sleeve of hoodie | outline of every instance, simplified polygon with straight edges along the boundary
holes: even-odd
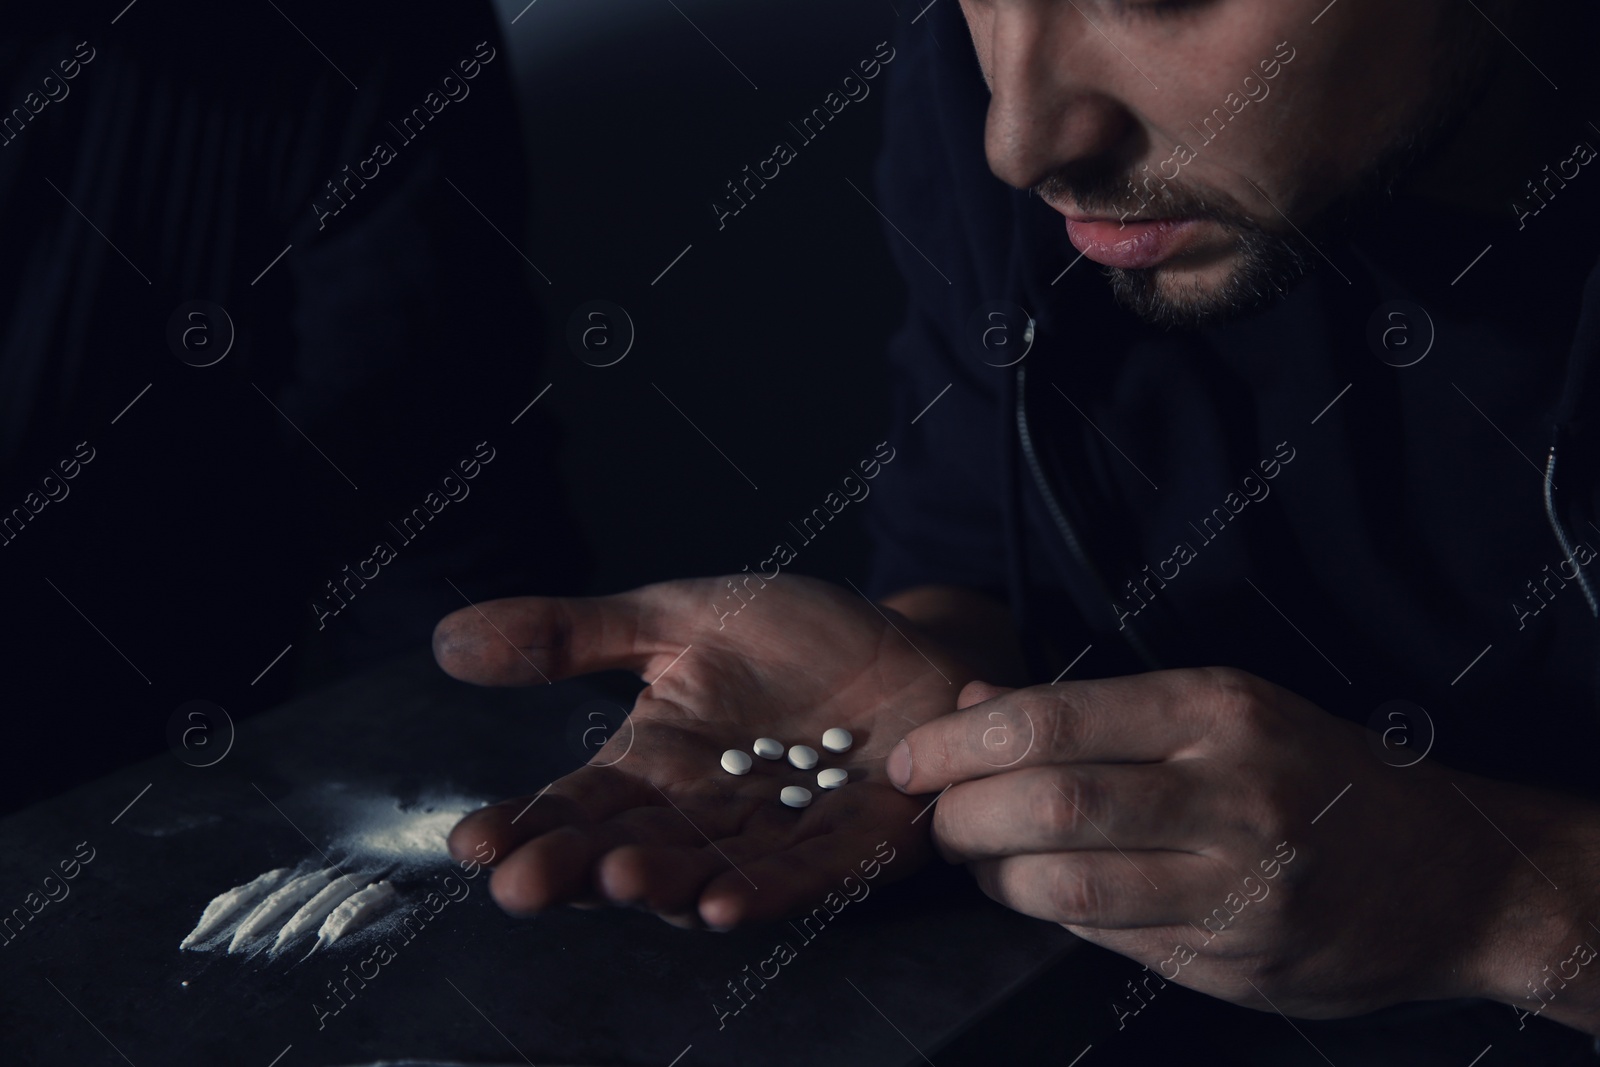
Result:
[[[1006,563],[1002,516],[1002,371],[971,355],[963,338],[968,322],[984,302],[1003,293],[1011,228],[1010,189],[989,172],[982,144],[988,93],[957,5],[940,5],[918,25],[900,27],[887,71],[884,147],[876,167],[875,190],[891,252],[908,288],[906,320],[890,343],[890,442],[897,451],[867,504],[866,521],[873,550],[868,595],[878,598],[920,584],[947,584],[980,589],[1004,601]]]

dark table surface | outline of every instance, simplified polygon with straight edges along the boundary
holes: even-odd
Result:
[[[1077,944],[1065,930],[1009,912],[981,897],[959,869],[930,870],[907,882],[877,884],[807,941],[785,924],[724,934],[679,930],[641,912],[563,908],[532,919],[510,919],[489,900],[485,877],[461,879],[468,893],[442,909],[356,992],[336,1002],[327,987],[366,952],[238,956],[176,948],[211,897],[268,869],[338,857],[339,818],[329,796],[393,798],[409,803],[439,791],[489,800],[530,793],[586,759],[596,725],[613,728],[630,699],[611,677],[519,690],[487,690],[456,683],[420,656],[240,723],[227,755],[205,768],[171,755],[139,764],[0,821],[0,917],[14,916],[0,951],[0,1063],[253,1064],[298,1067],[426,1058],[473,1063],[622,1065],[918,1063]],[[796,953],[740,1013],[719,1022],[716,1003],[731,1004],[726,984],[769,957],[780,940]],[[396,882],[412,904],[425,881],[459,869],[441,854],[432,873]],[[92,850],[74,880],[43,882],[63,862]],[[227,738],[219,720],[207,761]]]

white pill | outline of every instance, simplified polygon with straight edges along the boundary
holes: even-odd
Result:
[[[733,775],[745,775],[751,770],[753,762],[750,756],[741,750],[731,749],[724,752],[721,757],[721,765],[724,770]]]
[[[753,745],[753,750],[757,756],[770,760],[776,760],[782,757],[784,753],[784,746],[780,741],[769,737],[757,738]]]
[[[835,789],[845,784],[849,777],[849,772],[842,768],[829,768],[819,772],[817,778],[818,786],[825,790]]]
[[[798,786],[787,786],[782,789],[780,795],[782,803],[792,808],[804,808],[812,802],[812,793],[808,789]]]
[[[802,770],[809,770],[817,765],[818,755],[816,751],[808,746],[800,745],[794,745],[788,751],[788,760],[792,766]]]
[[[822,744],[827,751],[835,753],[841,753],[849,751],[853,744],[853,737],[850,731],[840,728],[830,728],[823,733]]]

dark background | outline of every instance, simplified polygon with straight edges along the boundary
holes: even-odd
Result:
[[[891,34],[897,13],[889,2],[743,5],[624,2],[597,8],[559,0],[539,0],[508,29],[534,178],[532,257],[554,284],[536,286],[547,299],[552,411],[568,434],[563,466],[585,535],[597,551],[593,590],[609,591],[663,578],[753,568],[877,441],[886,417],[882,352],[902,313],[903,290],[885,247],[882,220],[848,183],[871,195],[871,170],[880,133],[882,74],[864,101],[848,105],[813,142],[802,146],[790,128]],[[597,297],[627,308],[640,334],[633,351],[615,367],[593,369],[570,357],[563,333],[573,308]],[[836,579],[862,574],[865,546],[858,509],[851,508],[798,556],[794,570]],[[778,139],[794,144],[799,156],[720,230],[710,204],[741,171],[767,157]],[[666,393],[759,488],[754,490],[651,385]],[[653,287],[649,283],[690,244],[693,248]],[[526,3],[500,4],[507,23]]]

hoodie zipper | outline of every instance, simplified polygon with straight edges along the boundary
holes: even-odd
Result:
[[[1558,514],[1554,499],[1554,477],[1557,460],[1557,440],[1552,440],[1548,454],[1543,491],[1543,500],[1546,517],[1567,561],[1573,560],[1574,552],[1572,542]],[[1577,582],[1593,615],[1600,617],[1600,605],[1584,568],[1578,567],[1576,571]]]
[[[1114,602],[1102,575],[1090,559],[1065,512],[1037,454],[1028,421],[1025,381],[1026,367],[1019,363],[1015,376],[1016,390],[1016,426],[1021,448],[1034,482],[1045,503],[1046,510],[1074,558],[1089,576],[1097,592],[1108,605]],[[1149,670],[1159,670],[1164,667],[1136,632],[1125,625],[1118,631]]]

